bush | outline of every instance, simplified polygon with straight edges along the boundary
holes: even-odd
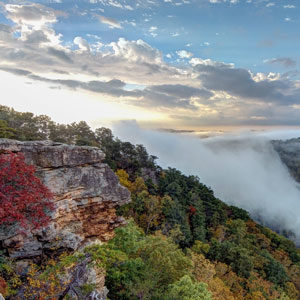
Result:
[[[8,226],[16,223],[16,222],[20,223],[21,227],[26,228],[30,225],[31,227],[36,228],[47,225],[50,219],[48,212],[53,209],[53,203],[49,200],[53,197],[51,193],[35,175],[35,168],[25,163],[23,154],[16,154],[9,152],[5,152],[0,155],[0,226]]]

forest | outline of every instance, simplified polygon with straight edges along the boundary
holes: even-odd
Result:
[[[48,116],[19,112],[4,106],[0,106],[0,138],[9,138],[23,141],[34,140],[51,140],[62,143],[99,147],[106,155],[105,162],[113,169],[123,186],[130,190],[132,202],[118,209],[118,214],[127,218],[127,225],[115,230],[115,237],[104,245],[96,245],[85,248],[84,252],[89,254],[93,262],[106,273],[106,285],[109,290],[108,299],[113,300],[246,300],[274,299],[288,300],[299,299],[300,291],[300,253],[292,241],[255,222],[246,211],[237,207],[228,205],[214,196],[214,192],[195,176],[188,176],[173,168],[163,169],[156,162],[157,157],[149,154],[143,145],[134,145],[128,142],[124,142],[114,136],[111,130],[103,127],[92,130],[87,123],[83,121],[66,125],[53,122]],[[66,271],[68,266],[83,259],[83,254],[65,252],[45,260],[40,264],[32,263],[30,271],[26,276],[19,276],[16,271],[16,263],[1,251],[0,256],[0,292],[10,299],[14,299],[14,294],[21,286],[25,287],[29,299],[57,299],[53,295],[63,287],[58,275]],[[92,287],[86,286],[86,292]],[[30,298],[34,294],[38,298]]]

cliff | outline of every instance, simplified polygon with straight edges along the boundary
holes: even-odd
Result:
[[[36,166],[37,175],[52,192],[54,196],[55,209],[51,216],[52,220],[49,226],[40,230],[28,231],[26,236],[19,234],[16,228],[5,228],[0,230],[0,240],[3,248],[7,249],[10,257],[21,259],[39,256],[55,249],[66,249],[75,250],[96,240],[101,241],[107,241],[113,237],[115,228],[123,224],[125,219],[116,215],[116,208],[130,201],[130,194],[128,190],[120,185],[118,179],[110,168],[102,162],[105,156],[98,148],[73,146],[49,141],[22,142],[8,139],[0,139],[0,150],[6,150],[14,152],[23,152],[26,163]]]

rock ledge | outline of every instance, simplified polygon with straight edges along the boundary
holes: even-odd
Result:
[[[106,156],[99,148],[83,146],[74,146],[57,143],[50,141],[41,141],[23,142],[6,139],[0,139],[0,150],[24,153],[26,163],[34,165],[36,169],[36,174],[54,195],[55,210],[52,214],[52,221],[48,227],[34,232],[29,232],[26,237],[19,234],[15,228],[0,229],[0,240],[4,248],[8,249],[9,255],[16,258],[27,258],[41,255],[45,251],[53,249],[63,248],[75,250],[95,240],[104,242],[112,238],[114,228],[124,224],[124,219],[116,215],[116,207],[128,203],[130,199],[130,193],[127,189],[120,185],[118,179],[112,170],[102,162]]]

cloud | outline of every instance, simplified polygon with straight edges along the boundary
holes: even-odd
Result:
[[[149,33],[154,37],[158,36],[157,35],[156,30],[159,29],[155,26],[151,26],[149,29]]]
[[[191,58],[193,55],[194,54],[185,50],[178,50],[180,51],[176,51],[177,55],[181,58]]]
[[[207,99],[213,94],[206,90],[182,85],[157,85],[149,86],[143,89],[128,90],[124,89],[126,83],[120,80],[114,79],[106,82],[104,81],[95,80],[86,82],[77,80],[55,79],[51,79],[34,74],[29,71],[20,69],[0,66],[0,70],[8,72],[17,75],[26,77],[31,80],[43,82],[55,85],[64,86],[71,89],[81,89],[96,93],[104,94],[117,97],[125,97],[129,103],[138,106],[150,107],[173,108],[194,109],[198,108],[192,104],[192,97]]]
[[[297,7],[294,5],[284,5],[283,8],[289,9],[293,9]]]
[[[161,63],[162,61],[162,56],[161,52],[151,46],[142,40],[140,39],[136,41],[130,41],[123,39],[125,38],[121,38],[117,41],[119,42],[114,42],[110,44],[113,49],[116,56],[123,57],[131,61],[136,61],[153,63],[153,62],[157,63]]]
[[[112,18],[110,18],[103,16],[97,16],[102,23],[109,25],[110,28],[115,28],[122,29],[122,27],[120,23],[116,20]]]
[[[124,140],[137,144],[143,144],[151,154],[159,157],[158,163],[164,168],[175,167],[187,175],[197,175],[203,183],[212,188],[216,196],[225,202],[248,210],[254,218],[273,228],[291,230],[296,233],[298,244],[300,240],[300,218],[299,214],[300,206],[299,200],[300,196],[299,186],[290,176],[287,169],[282,163],[278,155],[274,150],[270,140],[279,136],[287,139],[288,133],[279,133],[273,132],[270,136],[265,133],[239,133],[204,139],[201,139],[194,135],[174,134],[140,129],[135,122],[122,122],[114,126],[114,134]],[[293,132],[294,136],[299,136],[299,131]]]
[[[227,2],[227,0],[209,0],[210,3],[214,4],[218,3]],[[235,4],[239,2],[239,0],[229,0],[228,2],[232,4]]]
[[[266,7],[270,7],[275,6],[275,3],[271,2],[270,2],[266,4]]]
[[[178,84],[176,85],[157,85],[151,86],[151,91],[166,94],[175,97],[186,99],[193,97],[201,97],[208,98],[214,95],[210,92],[204,89],[187,86],[186,86]]]
[[[254,80],[253,76],[248,70],[240,68],[234,68],[231,66],[226,65],[198,64],[194,68],[199,74],[198,79],[202,82],[203,86],[209,90],[226,92],[234,96],[271,103],[277,103],[281,105],[290,105],[300,102],[300,88],[295,86],[292,82],[286,80],[267,78],[258,81]]]
[[[78,45],[79,49],[83,51],[90,51],[90,47],[88,42],[86,40],[81,37],[77,36],[78,37],[75,37],[73,41],[74,43],[74,44]]]
[[[52,23],[56,22],[58,16],[66,16],[66,13],[59,11],[53,9],[36,3],[31,3],[33,4],[27,5],[6,4],[5,7],[7,13],[7,17],[17,24],[22,25],[27,25],[39,28],[48,23]]]
[[[190,124],[196,126],[200,124],[246,124],[300,124],[300,90],[299,83],[294,77],[296,73],[272,74],[254,73],[242,68],[236,68],[234,64],[196,57],[192,57],[193,53],[186,50],[180,50],[167,56],[153,46],[141,39],[131,40],[120,38],[108,44],[99,43],[98,39],[89,39],[90,44],[81,36],[75,37],[72,44],[63,42],[62,35],[53,29],[60,27],[53,26],[63,14],[52,9],[39,5],[25,5],[26,9],[21,8],[21,4],[6,14],[19,23],[11,25],[0,25],[0,52],[2,69],[15,69],[14,74],[23,76],[32,81],[40,81],[51,86],[57,86],[108,95],[110,99],[132,105],[146,107],[150,110],[161,112],[183,125]],[[188,59],[189,64],[177,65],[163,61],[164,57],[173,58],[177,55],[184,59]],[[127,90],[124,84],[139,85],[144,89]],[[288,60],[284,61],[280,57],[281,61],[272,62],[291,65]],[[157,26],[152,26],[150,31],[155,32]],[[30,15],[40,12],[39,16]]]
[[[206,100],[213,95],[211,92],[201,88],[198,88],[177,84],[175,85],[156,85],[150,86],[144,89],[142,93],[144,98],[138,104],[142,106],[162,107],[173,108],[180,108],[197,110],[198,109],[193,102],[193,98],[198,98]]]
[[[226,63],[222,62],[214,61],[210,59],[204,59],[196,57],[194,57],[188,62],[193,66],[200,65],[209,66],[213,66],[222,68],[224,67],[233,68],[234,66],[234,64],[232,63]]]
[[[49,47],[47,50],[47,51],[50,55],[55,57],[64,62],[69,63],[67,64],[73,63],[72,59],[70,57],[65,51],[56,49],[52,47]]]
[[[36,44],[38,45],[44,43],[49,43],[50,41],[50,40],[46,34],[45,34],[43,30],[37,30],[29,32],[23,34],[22,37],[23,40],[27,43],[32,45]]]
[[[131,2],[130,6],[128,3],[121,3],[120,1],[112,0],[90,0],[90,3],[94,4],[99,3],[100,3],[105,6],[115,7],[116,8],[128,10],[133,10],[135,9],[131,6],[133,5]],[[137,0],[135,4],[135,5],[139,5],[139,1]],[[122,2],[124,2],[123,0]]]
[[[265,63],[274,64],[278,64],[283,66],[287,68],[295,67],[297,63],[296,62],[296,61],[290,58],[286,57],[279,57],[281,58],[276,58],[264,60]]]

